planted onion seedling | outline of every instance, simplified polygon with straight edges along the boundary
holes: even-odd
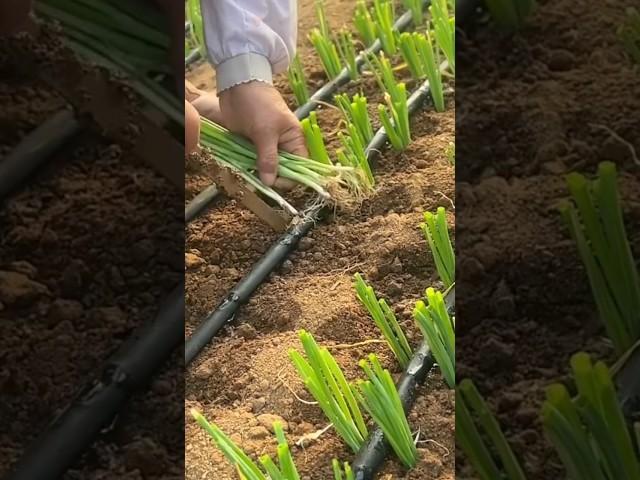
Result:
[[[577,389],[577,397],[572,399],[566,387],[560,384],[551,385],[547,391],[547,397],[542,410],[542,420],[545,431],[557,450],[571,480],[597,480],[632,479],[640,478],[640,462],[637,449],[618,402],[613,382],[608,368],[601,361],[593,364],[589,355],[581,352],[572,356],[571,363]]]
[[[424,17],[423,12],[423,6],[424,0],[403,0],[403,5],[407,10],[411,11],[412,17],[413,22],[416,27],[422,24],[423,18]]]
[[[358,0],[356,5],[354,17],[354,23],[357,31],[365,46],[365,47],[369,47],[373,45],[377,38],[376,31],[376,27],[369,10],[366,5],[365,0]]]
[[[310,96],[304,71],[299,55],[296,54],[293,59],[287,73],[290,86],[293,93],[296,99],[296,103],[300,106],[304,104],[309,100]]]
[[[390,373],[382,367],[378,359],[374,354],[370,354],[367,360],[361,360],[360,365],[369,379],[357,381],[357,393],[358,399],[384,433],[385,438],[402,463],[408,468],[412,468],[417,463],[417,451],[403,406],[399,395]]]
[[[330,164],[332,163],[329,157],[322,132],[318,124],[316,111],[309,113],[309,116],[301,121],[301,125],[303,130],[311,158],[316,161],[325,164]]]
[[[618,354],[622,355],[640,339],[640,282],[638,273],[625,230],[617,186],[616,165],[610,162],[602,162],[599,167],[597,180],[589,181],[582,175],[573,173],[568,176],[567,181],[573,202],[566,202],[561,205],[561,212],[568,226],[588,275],[593,295],[601,318]]]
[[[290,350],[289,355],[307,389],[314,398],[337,432],[355,453],[363,444],[368,435],[368,431],[356,399],[355,393],[347,382],[342,371],[333,357],[326,348],[320,348],[311,334],[301,330],[299,337],[306,355],[306,360],[297,350]]]
[[[627,17],[622,25],[618,29],[617,33],[627,52],[635,63],[640,64],[640,12],[636,9],[632,7],[627,9]]]
[[[342,66],[337,46],[332,39],[328,24],[324,7],[324,2],[321,0],[317,0],[315,5],[319,23],[319,28],[313,28],[309,34],[309,39],[320,58],[324,70],[328,78],[331,80],[337,77],[341,72]]]
[[[346,67],[349,73],[351,80],[355,80],[359,76],[359,71],[357,61],[357,54],[353,36],[350,31],[343,29],[338,34],[337,45],[338,51],[341,58],[342,62]]]
[[[278,422],[273,422],[273,428],[277,441],[277,465],[269,455],[262,455],[259,459],[263,472],[258,465],[216,425],[209,423],[207,419],[195,410],[191,410],[191,414],[200,426],[212,439],[215,444],[225,456],[228,462],[235,467],[241,480],[300,480],[288,443],[285,436],[282,424]]]
[[[441,112],[445,110],[445,107],[441,66],[440,55],[439,51],[432,39],[431,33],[427,31],[426,34],[415,33],[403,33],[400,37],[400,50],[412,73],[417,80],[428,79],[431,95],[436,111]]]
[[[455,406],[456,440],[464,452],[480,480],[526,480],[524,472],[511,448],[507,442],[498,422],[491,412],[485,401],[471,380],[465,379],[457,386],[455,396]],[[492,455],[497,454],[497,459]]]
[[[412,350],[404,333],[393,312],[384,299],[378,299],[372,287],[366,283],[360,274],[356,272],[355,277],[355,287],[358,299],[368,311],[403,369],[407,368],[412,356]]]
[[[429,9],[431,16],[431,23],[436,46],[443,52],[448,64],[449,69],[455,74],[455,18],[450,15],[448,0],[432,0]]]
[[[334,480],[356,480],[349,464],[346,461],[342,466],[337,459],[333,459],[332,464],[334,476]]]
[[[499,27],[506,30],[516,30],[522,27],[527,17],[532,11],[535,4],[534,0],[484,0],[492,18]]]
[[[374,133],[368,109],[368,103],[366,97],[360,94],[354,95],[350,101],[348,94],[339,94],[334,97],[336,105],[339,107],[346,121],[355,125],[359,136],[363,144],[368,144],[374,136]]]
[[[374,0],[373,7],[373,17],[376,30],[376,37],[380,40],[383,50],[387,55],[392,56],[397,53],[397,47],[396,38],[397,32],[394,26],[395,8],[392,0]]]
[[[425,293],[427,303],[418,300],[413,313],[416,323],[422,332],[429,347],[439,367],[446,382],[451,388],[455,388],[455,320],[450,318],[441,292],[437,292],[432,288],[428,288]]]
[[[441,279],[446,289],[455,283],[455,255],[449,234],[447,225],[446,212],[443,207],[439,207],[435,214],[428,212],[423,213],[425,221],[421,226],[432,253],[435,265]]]
[[[372,190],[375,184],[375,180],[367,157],[365,144],[360,137],[357,127],[351,123],[347,123],[347,133],[341,132],[338,135],[343,148],[337,150],[336,153],[339,163],[344,166],[352,167],[358,172],[360,179],[359,185],[353,187],[356,191],[355,196],[359,198]]]

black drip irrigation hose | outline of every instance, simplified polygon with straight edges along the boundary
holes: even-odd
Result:
[[[408,414],[415,402],[417,386],[424,383],[428,374],[434,366],[435,362],[427,344],[424,342],[415,353],[397,385],[398,392],[405,412]],[[377,428],[370,436],[368,442],[359,450],[352,465],[352,469],[356,480],[373,480],[376,474],[382,466],[390,450],[389,446],[381,429]],[[450,314],[454,314],[455,302],[455,287],[452,287],[444,298]]]
[[[56,113],[31,132],[4,158],[0,160],[0,199],[4,199],[19,186],[42,165],[47,161],[52,154],[80,131],[80,123],[75,119],[73,111],[64,109]]]
[[[288,231],[280,237],[258,261],[251,270],[231,291],[214,311],[205,318],[186,342],[185,347],[185,365],[189,365],[209,342],[216,336],[223,326],[233,319],[239,307],[246,302],[255,291],[268,277],[295,249],[298,243],[315,225],[321,218],[325,211],[315,199],[312,204],[317,205],[307,210],[299,222],[290,227]],[[422,106],[429,96],[430,92],[429,84],[426,82],[413,93],[408,101],[409,115],[413,114]],[[371,161],[383,147],[388,139],[386,133],[382,127],[374,136],[366,149],[367,158]]]
[[[338,89],[351,81],[348,69],[345,67],[337,77],[324,85],[313,94],[307,102],[293,112],[300,121],[305,118],[320,105],[320,102],[325,102],[331,99]],[[373,45],[360,54],[356,59],[358,70],[360,71],[366,62],[366,58],[372,54],[376,54],[382,50],[382,45],[380,40],[376,40]],[[396,20],[394,27],[399,31],[404,31],[412,23],[412,15],[410,11],[407,11]],[[196,61],[200,56],[199,50],[196,49],[189,54],[185,61],[187,66]],[[424,0],[425,8],[430,2],[430,0]],[[197,216],[206,205],[202,205],[202,209],[195,215]],[[185,23],[185,32],[188,28],[188,23]],[[213,200],[216,196],[211,196],[209,201]],[[186,222],[188,223],[196,217],[194,217]],[[188,205],[188,209],[193,208]]]
[[[5,480],[52,480],[60,478],[76,461],[102,431],[112,425],[118,413],[132,393],[147,385],[154,373],[165,363],[180,344],[184,333],[184,286],[182,282],[169,296],[165,304],[161,306],[155,319],[142,327],[127,340],[108,361],[99,379],[87,385],[76,399],[28,449]]]
[[[205,210],[208,205],[219,195],[219,191],[216,185],[211,185],[202,191],[193,199],[189,203],[185,208],[185,222],[189,223]]]
[[[347,84],[351,81],[349,70],[345,67],[336,78],[324,85],[313,94],[306,103],[300,106],[295,112],[296,116],[300,119],[305,118],[313,111],[317,108],[320,103],[330,101],[339,88]],[[356,60],[358,71],[361,71],[366,62],[366,58],[374,54],[378,54],[382,49],[382,42],[377,38],[373,45],[368,48],[357,56]],[[412,22],[412,15],[411,11],[407,11],[397,19],[394,24],[394,28],[401,32],[407,29]],[[425,7],[429,4],[431,0],[427,0],[423,2]]]

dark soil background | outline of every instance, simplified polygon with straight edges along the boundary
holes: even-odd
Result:
[[[126,149],[87,130],[50,159],[48,165],[0,206],[0,477],[7,473],[24,449],[79,392],[86,383],[96,378],[109,355],[138,327],[155,316],[158,305],[179,282],[183,274],[183,194],[128,153]],[[135,396],[115,422],[65,477],[69,479],[144,479],[153,478],[176,479],[183,477],[183,352],[178,352],[153,382],[149,391]],[[20,38],[0,39],[0,126],[0,161],[30,131],[66,103],[60,95],[52,92],[40,79],[30,60],[44,57],[48,44],[40,45],[32,59],[26,58],[18,71],[12,57],[17,45],[28,51],[32,42]]]
[[[413,346],[421,340],[411,317],[412,308],[428,286],[438,285],[436,271],[419,227],[423,211],[445,206],[448,210],[450,230],[454,234],[455,211],[452,207],[454,172],[444,153],[454,137],[454,95],[448,94],[448,111],[437,114],[428,106],[412,118],[413,144],[400,155],[385,148],[376,169],[377,192],[353,212],[339,211],[325,222],[319,223],[288,261],[263,284],[246,306],[242,307],[231,326],[211,343],[187,370],[185,415],[194,407],[224,430],[251,455],[274,454],[274,438],[267,429],[277,417],[285,421],[290,444],[328,425],[319,407],[300,402],[311,400],[287,356],[289,348],[300,347],[296,332],[303,327],[332,352],[350,380],[362,376],[356,362],[369,353],[376,353],[395,375],[401,373],[369,317],[357,301],[351,279],[358,270],[393,307],[404,326],[409,330]],[[279,236],[234,200],[225,198],[187,227],[186,334],[190,334]],[[413,430],[421,432],[419,465],[407,474],[393,458],[385,463],[380,479],[454,479],[454,396],[436,369],[421,389],[409,419]],[[235,471],[196,424],[188,418],[186,429],[186,479],[237,479]],[[294,459],[303,479],[314,480],[332,479],[331,458],[352,461],[353,455],[332,429],[315,441],[308,440],[303,448],[294,446]],[[306,33],[317,24],[312,0],[299,1],[299,49],[311,92],[325,82],[320,63],[306,40]],[[186,194],[189,199],[208,184],[207,161],[200,156],[187,162]],[[327,13],[333,28],[349,22],[356,2],[350,0],[327,0]],[[336,147],[340,116],[335,110],[323,106],[317,114],[331,150]],[[382,96],[373,78],[365,76],[344,90],[352,94],[363,90],[370,102],[372,119]],[[188,71],[188,76],[199,88],[214,89],[213,72],[203,63]],[[293,107],[293,98],[285,78],[280,76],[275,83]],[[293,191],[286,198],[309,199],[309,194]],[[397,77],[408,80],[407,70],[398,70]],[[411,91],[417,87],[410,80],[406,88]]]
[[[614,161],[618,166],[627,227],[637,259],[640,254],[640,186],[638,167],[630,149],[612,131],[640,151],[640,71],[628,59],[615,34],[628,6],[640,7],[639,1],[595,2],[577,0],[541,1],[524,29],[514,36],[498,34],[486,25],[472,25],[458,39],[456,148],[458,156],[456,174],[458,277],[457,296],[458,330],[457,335],[458,379],[472,378],[490,403],[524,467],[528,480],[562,478],[563,468],[541,432],[539,413],[546,385],[558,381],[568,381],[569,357],[583,349],[612,364],[612,351],[603,334],[586,277],[573,243],[554,205],[568,195],[563,176],[571,170],[593,175],[600,160]],[[459,450],[456,463],[456,478],[476,479]]]

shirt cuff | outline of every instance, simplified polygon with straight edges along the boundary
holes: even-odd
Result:
[[[273,74],[271,64],[267,57],[256,53],[244,53],[228,59],[224,61],[216,66],[216,76],[217,92],[220,93],[237,85],[254,81],[258,81],[272,85],[273,83]]]

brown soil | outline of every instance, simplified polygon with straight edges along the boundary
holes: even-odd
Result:
[[[88,131],[56,155],[36,177],[0,206],[0,413],[0,477],[7,473],[24,449],[77,394],[85,384],[99,375],[107,357],[139,326],[155,316],[158,304],[181,279],[183,243],[182,194],[119,146]],[[181,478],[183,474],[182,353],[177,351],[170,366],[154,379],[149,392],[136,395],[117,420],[64,478],[73,479],[128,478]],[[20,40],[0,41],[0,93],[3,103],[0,160],[22,137],[65,103],[60,96],[50,92],[31,67],[16,72],[6,63],[8,46]]]
[[[420,340],[411,320],[411,308],[427,286],[437,284],[435,269],[419,227],[424,210],[433,210],[442,204],[451,211],[454,186],[453,167],[446,162],[445,149],[453,139],[454,125],[453,98],[444,114],[422,111],[413,120],[414,143],[402,155],[385,150],[376,167],[377,191],[356,212],[341,212],[316,226],[288,261],[263,284],[229,327],[205,349],[187,372],[185,414],[195,407],[253,455],[274,452],[274,439],[264,428],[277,416],[287,422],[290,444],[328,425],[319,408],[302,402],[311,400],[287,357],[288,349],[300,347],[296,332],[302,328],[309,331],[334,354],[350,379],[361,376],[356,362],[370,352],[377,353],[394,374],[400,373],[375,327],[355,297],[351,283],[354,272],[362,272],[380,294],[389,300],[406,328],[414,345]],[[189,335],[278,236],[233,200],[223,199],[214,208],[187,227],[188,269],[186,279],[187,310],[186,331]],[[409,420],[413,429],[421,433],[419,466],[407,474],[394,459],[387,462],[379,478],[454,479],[454,396],[435,370],[421,391]],[[190,480],[205,478],[236,479],[236,473],[193,421],[186,421],[186,478]],[[331,429],[318,440],[292,450],[302,478],[324,480],[331,478],[331,458],[351,461],[354,456]],[[311,0],[300,2],[300,51],[310,82],[323,83],[321,68],[307,46],[304,34],[314,22]],[[200,165],[190,164],[186,188],[188,198],[204,186],[207,171]],[[327,1],[331,21],[338,26],[351,15],[353,2]],[[318,117],[325,132],[332,132],[330,145],[335,145],[338,117],[332,109],[322,108]],[[382,99],[370,78],[358,82],[348,90],[363,89],[373,106]],[[292,100],[284,78],[275,82],[288,99]],[[201,75],[196,81],[201,86],[206,84]],[[453,232],[454,216],[451,212],[450,225]]]
[[[556,2],[542,1],[522,32],[507,39],[484,26],[472,28],[458,40],[457,106],[457,200],[458,266],[457,309],[463,321],[458,332],[458,378],[471,377],[493,407],[530,480],[563,477],[558,458],[542,436],[539,413],[546,385],[556,381],[568,381],[569,357],[581,349],[610,362],[613,356],[596,313],[585,272],[554,205],[567,195],[563,174],[575,170],[593,175],[600,160],[615,161],[620,171],[627,224],[634,249],[639,253],[640,187],[630,148],[596,125],[606,126],[639,150],[637,133],[640,126],[640,74],[625,56],[614,32],[623,19],[624,8],[639,2],[589,3],[566,0]],[[459,478],[475,478],[460,452],[456,461]]]

